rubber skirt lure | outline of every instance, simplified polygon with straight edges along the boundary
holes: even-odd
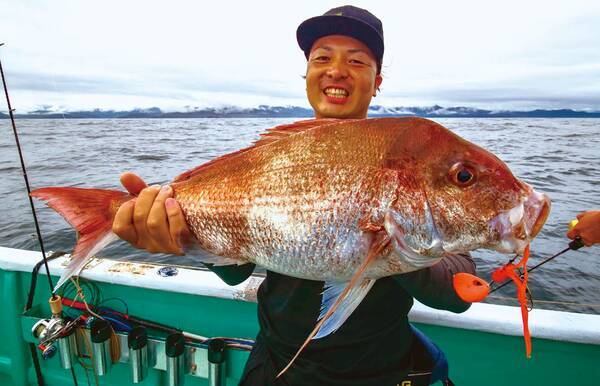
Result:
[[[528,278],[527,263],[530,253],[529,245],[526,246],[522,259],[516,264],[511,262],[496,270],[492,274],[492,280],[497,283],[501,283],[508,279],[512,280],[517,288],[517,297],[520,305],[523,324],[523,331],[525,342],[526,354],[527,358],[531,358],[531,353],[532,349],[531,338],[528,323],[528,315],[527,288]],[[518,273],[520,268],[523,273]]]

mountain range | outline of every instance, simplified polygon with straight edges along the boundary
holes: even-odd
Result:
[[[166,112],[157,107],[122,111],[94,109],[95,110],[58,112],[47,109],[33,111],[23,114],[15,114],[19,118],[134,118],[252,118],[256,117],[267,118],[285,117],[308,118],[313,116],[313,110],[308,108],[293,106],[273,106],[261,105],[254,108],[243,108],[234,106],[215,108],[195,108],[182,112]],[[469,107],[444,107],[437,105],[425,107],[387,107],[375,105],[369,108],[369,117],[412,116],[435,118],[459,117],[490,118],[504,118],[515,117],[538,118],[600,118],[600,111],[578,111],[570,109],[555,109],[551,110],[539,109],[527,111],[495,110],[488,110]],[[0,113],[0,119],[9,118],[7,114]]]

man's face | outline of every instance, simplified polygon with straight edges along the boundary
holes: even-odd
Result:
[[[315,118],[366,118],[369,104],[372,98],[382,81],[381,75],[377,73],[377,65],[375,57],[365,44],[353,38],[341,35],[329,35],[319,39],[313,44],[307,64],[306,81],[307,97],[315,113]]]

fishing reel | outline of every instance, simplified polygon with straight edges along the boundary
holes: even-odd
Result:
[[[33,325],[32,330],[32,335],[41,342],[37,346],[41,352],[42,358],[47,359],[51,358],[56,354],[57,350],[56,339],[52,339],[58,336],[65,327],[65,321],[61,318],[53,318],[49,319],[42,319]]]
[[[78,320],[68,320],[62,317],[62,310],[61,297],[54,295],[49,302],[52,313],[52,317],[48,319],[41,319],[32,326],[32,335],[40,342],[37,346],[41,353],[43,359],[51,359],[58,351],[60,354],[60,361],[63,369],[72,369],[73,357],[77,351],[75,337],[73,333],[79,322]]]

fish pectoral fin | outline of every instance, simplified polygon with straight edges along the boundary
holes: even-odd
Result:
[[[361,283],[351,288],[347,294],[342,300],[336,310],[326,319],[312,339],[318,339],[328,335],[334,332],[341,327],[362,301],[370,290],[376,281],[375,279],[363,279]],[[326,282],[322,298],[321,311],[320,310],[319,320],[323,319],[332,307],[343,291],[348,286],[348,282]]]
[[[327,321],[342,307],[340,313],[328,324],[328,328],[324,330],[321,336],[324,336],[338,328],[354,310],[366,295],[371,287],[375,280],[369,283],[370,280],[364,277],[368,267],[374,262],[379,255],[390,242],[390,238],[387,236],[373,242],[370,247],[366,258],[351,278],[349,282],[345,283],[340,283],[340,287],[345,284],[341,291],[334,290],[327,296],[331,296],[327,303],[330,304],[327,310],[321,313],[320,318],[317,324],[285,368],[281,370],[277,376],[278,377],[285,373],[308,344],[320,331]],[[349,294],[352,297],[348,298]],[[336,296],[334,300],[333,296]]]

